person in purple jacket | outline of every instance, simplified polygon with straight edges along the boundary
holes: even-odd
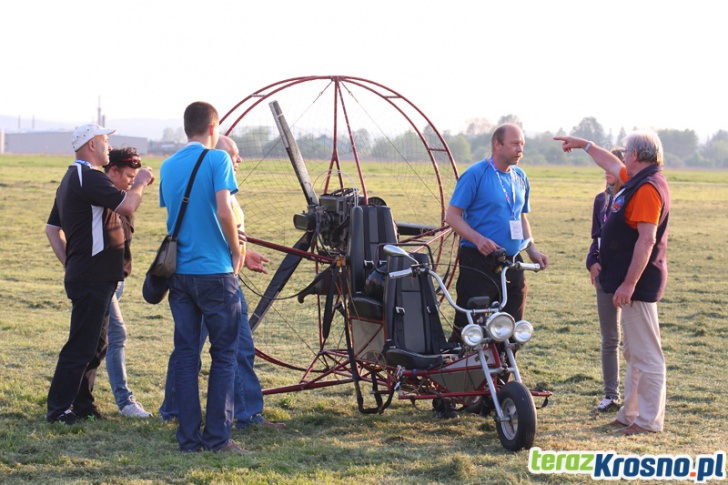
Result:
[[[586,260],[586,267],[590,274],[592,284],[595,288],[601,338],[601,357],[604,397],[594,409],[595,413],[617,411],[621,404],[619,387],[620,381],[619,347],[620,341],[620,317],[621,309],[612,305],[612,295],[603,290],[599,281],[599,275],[602,269],[600,258],[601,229],[610,211],[615,195],[621,187],[621,181],[611,173],[605,171],[606,186],[604,191],[597,194],[594,200],[591,235],[592,241]],[[622,149],[617,148],[610,151],[623,162],[624,154]]]

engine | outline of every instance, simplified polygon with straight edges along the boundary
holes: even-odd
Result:
[[[363,198],[359,198],[357,188],[345,188],[336,190],[330,194],[324,194],[319,197],[319,203],[309,207],[307,212],[295,214],[293,220],[295,228],[304,231],[315,231],[323,248],[333,254],[345,254],[348,243],[349,231],[349,220],[352,208],[363,203]]]

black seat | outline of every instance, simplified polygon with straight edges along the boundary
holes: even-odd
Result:
[[[383,245],[397,242],[396,231],[390,208],[384,206],[356,206],[351,211],[349,244],[348,251],[348,264],[352,297],[352,313],[370,319],[382,319],[383,313],[383,301],[365,293],[366,281],[371,272],[386,260],[379,260],[379,248]]]
[[[379,247],[386,244],[397,244],[397,235],[390,208],[385,206],[356,206],[351,210],[348,255],[348,262],[351,274],[352,293],[364,293],[364,287],[368,274],[381,263],[385,263],[385,259],[379,259]]]
[[[439,316],[434,288],[430,276],[423,274],[416,277],[407,277],[395,279],[387,279],[385,289],[385,308],[387,324],[387,345],[385,353],[386,362],[390,365],[401,365],[407,369],[431,369],[443,363],[442,353],[448,346]],[[402,270],[412,266],[413,262],[408,258],[400,256],[392,256],[388,258],[387,272]],[[427,255],[414,253],[411,255],[421,263],[427,262]]]
[[[383,325],[384,313],[384,302],[380,295],[368,294],[366,290],[367,277],[381,264],[385,264],[385,261],[380,261],[379,248],[386,244],[397,243],[396,231],[390,208],[383,206],[357,206],[351,209],[349,239],[347,251],[347,263],[351,296],[348,307],[351,325],[354,352],[359,358],[376,362],[383,360],[382,352],[384,348],[385,334]]]

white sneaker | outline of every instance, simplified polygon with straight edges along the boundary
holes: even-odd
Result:
[[[152,413],[146,411],[140,403],[133,401],[120,410],[120,415],[135,418],[147,418],[152,417]]]
[[[594,408],[593,412],[598,413],[604,413],[616,411],[620,408],[621,402],[617,399],[606,397]]]

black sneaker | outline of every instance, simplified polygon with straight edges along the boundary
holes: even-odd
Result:
[[[76,412],[78,419],[83,419],[92,421],[101,420],[105,419],[96,406],[92,406],[84,410]]]
[[[48,418],[48,423],[54,423],[58,422],[63,423],[70,426],[74,424],[79,420],[78,416],[70,409],[68,409],[61,414],[53,418]]]

